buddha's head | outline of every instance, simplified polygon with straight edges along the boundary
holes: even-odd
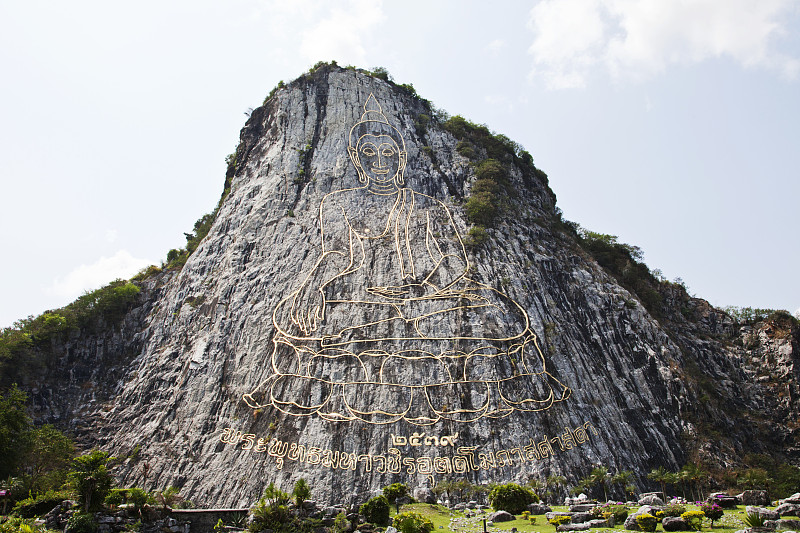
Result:
[[[398,130],[388,122],[374,96],[371,93],[364,106],[364,112],[360,121],[350,129],[348,152],[353,163],[358,173],[360,182],[370,185],[374,185],[384,189],[394,189],[404,183],[404,172],[407,160],[407,155],[403,138]]]

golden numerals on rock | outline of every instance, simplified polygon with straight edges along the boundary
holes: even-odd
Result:
[[[408,437],[400,435],[390,434],[391,446],[404,446],[409,445],[413,447],[425,445],[426,446],[454,446],[458,436],[457,432],[450,435],[444,435],[440,437],[436,435],[427,435],[421,432],[414,432]]]
[[[274,458],[278,469],[282,469],[286,460],[342,470],[360,470],[364,472],[420,474],[427,475],[461,474],[479,470],[490,470],[537,461],[574,448],[587,442],[590,434],[597,435],[598,431],[591,422],[587,422],[573,429],[565,427],[564,432],[551,438],[544,435],[541,440],[530,438],[527,444],[497,451],[483,451],[478,446],[459,446],[455,448],[455,454],[450,456],[406,456],[398,448],[392,447],[384,454],[365,454],[308,446],[295,442],[291,443],[274,438],[260,438],[253,434],[246,434],[231,428],[225,428],[219,438],[223,443],[256,453],[264,453]]]
[[[515,411],[542,411],[569,397],[571,391],[548,372],[526,311],[506,294],[469,278],[470,263],[452,215],[445,203],[414,189],[426,185],[404,175],[409,157],[401,132],[389,123],[375,97],[368,96],[361,119],[349,130],[348,153],[360,182],[325,195],[318,210],[321,244],[318,260],[293,292],[279,303],[271,316],[274,332],[269,377],[242,398],[252,409],[271,407],[293,416],[317,416],[330,421],[361,421],[373,424],[388,424],[403,420],[421,427],[445,420],[469,423],[480,419],[504,417]]]

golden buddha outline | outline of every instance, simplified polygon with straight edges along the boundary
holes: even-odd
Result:
[[[402,134],[389,123],[375,97],[370,93],[360,120],[349,130],[348,154],[358,174],[359,185],[327,193],[320,203],[319,216],[322,246],[319,259],[297,289],[277,305],[272,316],[275,333],[270,363],[273,373],[242,400],[255,409],[271,406],[295,417],[316,415],[330,421],[360,420],[372,424],[387,424],[403,420],[416,425],[429,425],[443,419],[470,423],[484,417],[504,417],[515,411],[541,411],[568,397],[571,391],[546,371],[544,358],[523,308],[499,291],[468,278],[469,260],[449,209],[440,201],[404,185],[408,156]]]

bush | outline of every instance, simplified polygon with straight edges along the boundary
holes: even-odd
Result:
[[[705,515],[703,511],[697,510],[692,510],[686,512],[681,515],[681,518],[686,522],[688,526],[697,531],[701,531],[702,522]]]
[[[143,489],[136,487],[134,487],[127,490],[126,497],[126,501],[134,506],[135,510],[141,510],[147,503],[154,503],[154,498]]]
[[[289,500],[289,495],[279,489],[271,482],[266,488],[262,497],[250,511],[253,516],[253,520],[249,528],[252,531],[261,531],[266,529],[279,530],[283,530],[289,521],[289,514],[286,504]]]
[[[636,525],[643,531],[655,531],[658,524],[658,518],[657,518],[649,513],[643,513],[636,517]]]
[[[636,519],[637,526],[644,532],[654,532],[659,522],[656,517],[648,513],[644,513],[637,516]]]
[[[607,520],[613,516],[614,524],[623,524],[629,513],[629,510],[627,506],[620,504],[606,504],[594,507],[590,512],[594,517]]]
[[[49,512],[63,501],[71,498],[72,494],[67,491],[49,491],[34,498],[31,497],[17,502],[14,506],[13,513],[23,518],[31,518],[41,516]]]
[[[466,247],[473,250],[483,245],[488,239],[488,233],[483,226],[478,225],[471,228],[463,242]]]
[[[712,523],[712,529],[714,522],[722,517],[724,513],[723,508],[716,503],[704,502],[700,505],[700,509],[704,514]]]
[[[124,495],[124,489],[112,489],[106,497],[104,501],[105,505],[113,508],[117,507],[122,504],[125,500]]]
[[[295,484],[292,494],[295,500],[295,504],[299,507],[302,505],[303,501],[309,499],[311,495],[311,490],[309,486],[303,478],[299,478]]]
[[[16,517],[9,517],[0,517],[0,533],[34,533],[35,531],[30,522]]]
[[[530,503],[538,502],[539,498],[531,489],[514,483],[509,483],[504,485],[497,485],[492,488],[489,494],[489,502],[493,509],[498,510],[503,510],[515,515],[522,513]]]
[[[754,513],[747,513],[743,521],[745,525],[751,528],[762,528],[764,525],[765,519],[760,513],[756,512]]]
[[[548,522],[553,525],[557,527],[560,525],[565,524],[570,522],[571,520],[570,516],[562,515],[557,515],[552,518],[548,519]]]
[[[288,510],[285,505],[270,505],[263,497],[250,511],[253,516],[253,519],[249,527],[250,530],[255,532],[262,531],[266,529],[271,529],[273,530],[281,528],[289,519],[289,515]]]
[[[388,499],[383,494],[372,498],[360,506],[359,513],[364,516],[365,521],[382,527],[388,526],[390,522],[389,516],[390,514],[390,508]]]
[[[456,146],[456,151],[461,155],[469,159],[473,159],[477,156],[475,150],[471,144],[467,142],[463,141],[459,141]]]
[[[389,502],[398,505],[397,500],[404,497],[408,494],[408,488],[406,484],[400,483],[394,483],[383,488],[383,493]]]
[[[86,513],[76,513],[68,519],[64,532],[67,533],[94,533],[98,530],[98,525],[92,514]]]
[[[350,530],[351,524],[347,519],[345,513],[339,513],[335,518],[332,528],[332,533],[345,533]]]
[[[664,517],[678,517],[683,515],[686,511],[686,506],[676,503],[670,503],[663,508],[662,512]]]
[[[504,179],[506,172],[502,165],[496,159],[485,159],[476,166],[475,173],[478,181],[483,180],[501,181]]]
[[[486,226],[490,226],[497,215],[498,211],[495,195],[487,191],[483,191],[471,194],[465,205],[466,213],[468,219],[471,223]]]
[[[162,491],[155,492],[151,495],[154,501],[158,501],[164,509],[171,508],[182,508],[187,504],[192,504],[181,496],[177,487],[169,486]]]
[[[433,524],[429,519],[416,512],[411,511],[407,512],[401,513],[394,517],[393,526],[402,533],[431,533],[434,528]]]

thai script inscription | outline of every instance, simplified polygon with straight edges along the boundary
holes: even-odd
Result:
[[[340,470],[361,470],[365,472],[421,474],[426,475],[464,473],[480,470],[489,470],[541,460],[553,456],[557,452],[567,451],[587,442],[590,435],[598,435],[598,431],[591,422],[587,422],[573,429],[565,427],[563,433],[550,437],[543,435],[541,440],[529,438],[527,444],[511,448],[494,451],[485,451],[477,446],[455,446],[454,440],[457,434],[439,438],[439,446],[455,447],[455,454],[451,456],[427,456],[415,457],[405,456],[398,448],[391,446],[385,454],[361,454],[340,450],[331,450],[298,443],[282,441],[276,438],[259,438],[254,434],[246,434],[233,428],[225,428],[219,438],[223,443],[256,453],[265,453],[275,459],[277,469],[282,469],[286,460]],[[397,435],[391,435],[392,444],[397,444]],[[447,439],[447,445],[442,444],[442,439]]]
[[[418,432],[414,432],[408,437],[400,435],[390,434],[390,441],[392,446],[404,446],[409,445],[414,447],[423,446],[454,446],[455,442],[458,437],[458,432],[450,435],[436,436],[438,435],[430,435],[426,436],[426,433]]]

